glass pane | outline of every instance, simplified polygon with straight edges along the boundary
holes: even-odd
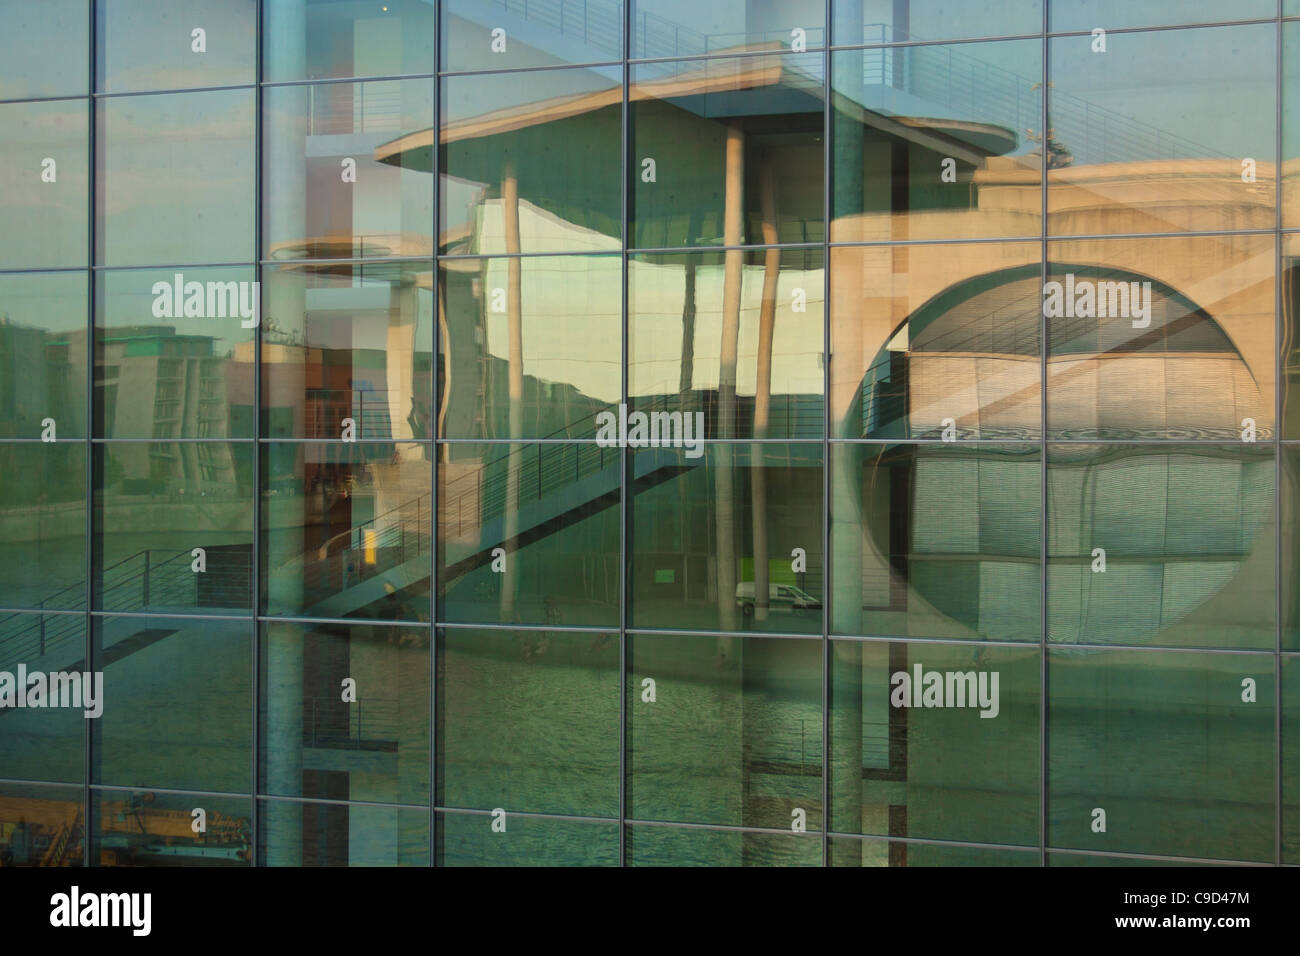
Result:
[[[70,866],[77,867],[84,865],[84,814],[83,791],[80,787],[48,787],[5,784],[0,786],[0,867]]]
[[[842,867],[984,867],[1039,866],[1038,851],[1019,851],[992,848],[938,845],[846,837],[833,837],[830,842],[830,866]]]
[[[1300,862],[1300,658],[1285,655],[1281,658],[1282,672],[1282,723],[1281,732],[1282,744],[1281,765],[1282,805],[1282,862],[1293,864]]]
[[[428,256],[432,253],[433,189],[430,160],[433,119],[433,82],[429,79],[276,87],[263,90],[264,255],[274,259],[333,258],[388,256]]]
[[[1202,861],[1170,860],[1152,859],[1148,857],[1123,856],[1089,853],[1072,853],[1060,851],[1047,851],[1047,865],[1053,867],[1210,867],[1221,865]]]
[[[1092,49],[1100,41],[1091,34],[1050,39],[1048,232],[1055,235],[1210,231],[1273,227],[1275,218],[1276,26],[1264,25],[1108,34],[1103,53]]]
[[[494,808],[493,812],[471,813],[438,813],[437,865],[451,867],[602,867],[619,866],[618,823],[612,822],[566,820],[509,813],[507,808]],[[494,813],[498,810],[505,811],[504,816]]]
[[[540,443],[443,446],[439,472],[439,620],[452,622],[517,623],[564,626],[617,626],[620,606],[620,450],[591,444]]]
[[[1274,272],[1276,255],[1273,237],[1207,237],[1197,238],[1050,242],[1049,282],[1044,286],[1043,306],[1048,332],[1048,426],[1051,439],[1183,439],[1266,440],[1273,435],[1276,369]]]
[[[438,805],[458,808],[615,817],[619,814],[619,642],[616,634],[523,631],[459,630],[453,628],[440,631],[438,652]]]
[[[631,410],[647,415],[706,416],[709,437],[820,438],[824,430],[823,375],[824,257],[822,249],[769,249],[683,255],[639,255],[629,262],[629,386]]]
[[[1054,446],[1049,453],[1048,490],[1049,561],[1048,638],[1052,642],[1269,649],[1275,644],[1274,577],[1274,460],[1271,445],[1245,446]]]
[[[211,794],[172,794],[147,791],[97,793],[92,796],[93,820],[91,839],[92,864],[96,866],[157,867],[207,866],[215,867],[248,865],[251,853],[252,811],[250,799]],[[194,810],[203,809],[206,832],[198,835],[193,830]]]
[[[264,623],[260,645],[261,791],[271,795],[406,804],[428,803],[430,699],[429,629],[367,624],[363,625]]]
[[[435,0],[390,0],[386,4],[363,0],[263,0],[263,77],[268,82],[341,77],[416,74],[434,73]]]
[[[630,624],[642,628],[765,631],[820,634],[822,626],[822,448],[812,444],[715,444],[702,449],[697,442],[695,449],[639,449],[631,455],[629,569]]]
[[[428,447],[389,442],[339,443],[273,443],[264,446],[262,600],[268,614],[317,618],[364,618],[428,622],[430,615],[429,598],[432,468]]]
[[[256,0],[96,0],[98,91],[113,93],[146,90],[163,90],[252,84],[256,78]]]
[[[80,782],[85,778],[83,766],[85,723],[103,703],[103,694],[86,665],[86,618],[81,615],[46,615],[25,613],[0,616],[0,765],[6,778],[59,782]]]
[[[97,262],[108,266],[236,262],[250,262],[255,255],[254,230],[254,92],[247,89],[101,99],[97,105]]]
[[[266,800],[259,803],[259,865],[277,867],[426,867],[429,863],[429,809],[319,803],[307,801]]]
[[[836,642],[832,646],[831,699],[831,828],[837,832],[1036,846],[1039,838],[1039,654],[1037,649],[930,643]]]
[[[41,443],[0,443],[0,581],[0,607],[78,610],[86,608],[86,444],[77,442]],[[4,634],[6,625],[0,622],[0,634]]]
[[[153,617],[141,618],[95,617],[93,658],[96,670],[103,673],[103,715],[92,722],[94,755],[92,784],[233,792],[251,790],[252,625],[248,623]]]
[[[1280,449],[1281,463],[1280,486],[1280,542],[1281,582],[1280,605],[1282,617],[1281,646],[1283,650],[1300,651],[1300,447],[1284,444]]]
[[[5,30],[0,36],[0,99],[19,99],[84,94],[88,93],[89,35],[89,0],[43,0],[41,4],[5,3]],[[58,50],[58,55],[52,57],[51,50]]]
[[[283,266],[263,268],[266,321],[262,334],[262,435],[340,440],[351,419],[351,434],[358,439],[426,439],[432,437],[432,366],[433,310],[431,262]]]
[[[832,239],[836,241],[946,239],[1035,235],[1041,231],[1042,45],[1037,39],[1005,42],[880,48],[832,54],[834,150],[833,154]]]
[[[201,614],[252,613],[253,485],[253,446],[221,442],[123,442],[96,446],[94,495],[95,547],[94,609],[110,611]]]
[[[1050,0],[1050,30],[1054,32],[1089,31],[1098,27],[1109,29],[1146,26],[1206,23],[1229,20],[1270,19],[1277,14],[1276,0],[1245,0],[1226,5],[1219,0],[1180,0],[1176,4],[1164,0]]]
[[[0,765],[6,778],[66,783],[81,782],[86,768],[82,766],[87,715],[94,714],[100,700],[90,679],[90,699],[77,686],[90,677],[86,665],[86,618],[78,614],[0,614]],[[54,683],[60,687],[55,700]]]
[[[594,438],[597,432],[596,414],[620,402],[622,394],[622,257],[600,255],[445,259],[440,262],[440,294],[443,303],[441,348],[442,438]]]
[[[833,0],[833,42],[837,45],[903,41],[911,39],[926,40],[988,36],[1007,36],[1041,32],[1043,24],[1042,0],[908,0],[904,4],[893,0]]]
[[[477,0],[443,0],[441,24],[441,70],[454,72],[611,61],[621,58],[623,46],[622,0],[499,0],[490,4]]]
[[[798,52],[823,46],[825,42],[825,5],[823,0],[744,0],[740,3],[726,0],[631,0],[632,38],[631,56],[635,58],[663,58],[706,55],[723,52],[793,49]]]
[[[1037,243],[976,243],[887,247],[836,248],[832,251],[831,342],[832,436],[850,438],[1034,439],[1041,433],[1041,245]]]
[[[1280,384],[1282,404],[1281,436],[1282,440],[1294,440],[1300,438],[1300,236],[1283,234],[1281,238],[1281,253],[1280,270],[1277,277],[1281,284],[1282,323],[1280,348],[1282,359],[1282,379]]]
[[[38,438],[47,434],[59,440],[86,437],[86,376],[87,276],[82,272],[0,274],[0,438]]]
[[[0,127],[6,131],[0,143],[0,167],[7,171],[0,189],[0,260],[6,269],[86,267],[88,256],[88,108],[85,100],[0,104]]]
[[[520,252],[615,251],[620,247],[622,203],[621,168],[622,97],[618,67],[449,77],[441,82],[439,249],[447,253],[515,254]]]
[[[1048,652],[1048,843],[1054,847],[1218,859],[1269,861],[1273,860],[1275,763],[1273,658],[1269,655],[1175,653],[1141,650],[1053,649]],[[1245,679],[1253,681],[1254,700],[1246,702]]]
[[[787,638],[675,636],[638,634],[629,638],[627,698],[627,815],[634,820],[722,824],[808,832],[822,829],[822,646],[819,641]]]
[[[824,241],[824,57],[819,54],[762,55],[638,65],[632,68],[630,182],[632,244],[640,248],[817,242]]]
[[[789,835],[764,832],[729,831],[694,828],[686,829],[668,826],[639,825],[627,827],[626,854],[628,866],[661,867],[705,866],[710,867],[758,867],[821,866],[821,839],[817,834]]]
[[[96,277],[95,429],[97,438],[252,438],[254,433],[252,380],[254,327],[259,320],[259,295],[253,267],[233,268],[192,268],[183,272],[151,270],[100,271]]]
[[[1036,446],[1008,444],[977,445],[935,443],[920,445],[836,444],[832,446],[831,506],[832,630],[836,634],[1038,642],[1041,633],[1040,454]]]

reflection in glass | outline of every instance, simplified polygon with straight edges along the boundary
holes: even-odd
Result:
[[[441,85],[439,250],[449,253],[482,254],[618,250],[621,233],[622,192],[620,188],[622,100],[618,67],[594,69],[562,69],[523,74],[505,73],[444,78]],[[428,149],[429,139],[410,138],[409,150]]]
[[[838,46],[916,40],[954,39],[985,36],[1007,36],[1041,32],[1043,25],[1043,0],[908,0],[904,4],[892,0],[833,0],[833,43]]]
[[[253,438],[253,326],[259,316],[254,268],[250,267],[173,270],[103,270],[96,275],[95,436],[114,438]]]
[[[1052,242],[1043,302],[1049,349],[1047,407],[1050,439],[1187,439],[1266,440],[1273,434],[1275,365],[1275,245],[1270,236]]]
[[[849,438],[1035,439],[1041,432],[1041,247],[1039,243],[958,244],[836,248],[832,253],[831,364],[832,436]]]
[[[433,81],[426,79],[274,87],[263,90],[264,255],[274,259],[331,258],[386,256],[429,256],[432,251],[433,184],[430,169],[429,137],[433,122]]]
[[[259,802],[259,866],[288,867],[426,867],[429,861],[429,812],[427,808],[414,808],[335,804],[306,801],[264,800]]]
[[[1279,385],[1282,403],[1280,428],[1282,440],[1294,440],[1300,438],[1300,280],[1300,236],[1285,234],[1281,238],[1281,262],[1277,280],[1281,283],[1282,337],[1280,342],[1282,379]]]
[[[1041,457],[1037,446],[1009,444],[967,445],[963,444],[883,445],[833,444],[831,487],[832,632],[839,634],[1038,642],[1040,635],[1041,578],[1040,533]]]
[[[1281,589],[1280,598],[1281,620],[1281,649],[1289,651],[1300,651],[1300,448],[1292,445],[1281,445],[1280,450],[1280,551]]]
[[[93,607],[98,610],[199,614],[252,613],[253,483],[253,446],[219,442],[118,442],[95,446],[94,526],[95,574],[93,581]]]
[[[263,0],[263,77],[269,82],[361,76],[427,74],[434,72],[434,38],[435,0],[390,0],[382,4],[367,0]]]
[[[439,633],[437,706],[439,806],[486,810],[502,807],[511,811],[614,817],[619,814],[619,642],[616,634],[447,629]]]
[[[627,689],[627,816],[633,820],[685,822],[791,830],[800,809],[808,832],[822,829],[822,647],[820,641],[789,638],[676,636],[639,634],[629,638]]]
[[[822,54],[758,55],[632,66],[629,166],[632,244],[640,248],[817,242],[824,240],[824,62]]]
[[[1282,669],[1281,786],[1282,862],[1293,864],[1300,862],[1300,658],[1285,655],[1281,660]]]
[[[622,13],[626,0],[538,0],[485,3],[481,0],[443,0],[440,30],[442,71],[457,72],[614,61],[622,56],[624,31]]]
[[[175,794],[138,790],[95,793],[92,797],[91,853],[93,865],[109,867],[247,866],[250,861],[252,841],[251,801],[247,798],[210,794]],[[195,808],[204,809],[206,833],[194,833]]]
[[[86,437],[87,281],[85,272],[0,274],[0,438],[38,438],[50,428],[46,419],[53,419],[55,438],[70,439]]]
[[[815,833],[803,835],[694,828],[687,829],[667,826],[634,825],[626,827],[626,854],[628,866],[661,867],[705,866],[714,867],[758,867],[821,866],[821,837]]]
[[[76,707],[74,703],[87,703],[73,683],[68,682],[64,700],[74,706],[19,708],[8,703],[0,711],[0,771],[4,777],[25,780],[80,783],[84,777],[86,707]],[[22,614],[0,614],[0,673],[6,674],[4,696],[15,695],[19,670],[25,668],[27,673],[76,672],[78,676],[90,669],[86,666],[86,616],[77,614],[60,615]]]
[[[969,867],[1039,866],[1038,850],[1020,851],[997,848],[951,846],[867,838],[833,837],[830,841],[830,865],[838,867]]]
[[[1272,228],[1275,221],[1276,26],[1260,25],[1107,34],[1105,54],[1094,52],[1092,34],[1050,39],[1048,231],[1052,235],[1183,232]]]
[[[80,610],[86,608],[86,445],[80,442],[36,443],[0,443],[0,571],[0,607]],[[0,650],[9,626],[0,614]]]
[[[0,35],[0,101],[44,97],[84,95],[88,92],[89,34],[89,0],[44,0],[39,4],[5,4],[5,29]],[[58,56],[49,55],[52,48],[60,51]]]
[[[631,456],[628,559],[630,622],[633,627],[652,628],[820,633],[822,620],[822,449],[814,444],[727,444],[691,449],[637,449]]]
[[[1125,27],[1206,23],[1235,20],[1268,19],[1277,15],[1277,0],[1244,0],[1225,5],[1217,0],[1181,0],[1173,4],[1165,0],[1057,0],[1051,0],[1049,28],[1051,32],[1089,31],[1101,24],[1109,30]]]
[[[319,618],[363,618],[428,622],[429,613],[432,464],[427,447],[390,442],[330,443],[285,443],[263,445],[262,600],[267,614]]]
[[[1274,712],[1274,666],[1272,656],[1095,649],[1053,649],[1048,651],[1048,844],[1052,847],[1247,861],[1273,860],[1275,763]],[[1243,702],[1243,679],[1254,680],[1255,701]],[[1095,808],[1106,811],[1106,832],[1094,830]]]
[[[268,795],[392,803],[429,803],[429,630],[373,624],[302,624],[264,623],[260,645],[260,790]]]
[[[817,49],[825,44],[825,4],[820,0],[768,0],[764,2],[735,3],[730,0],[631,0],[632,44],[631,57],[648,59],[696,56],[725,52],[732,53],[748,50]]]
[[[13,867],[62,866],[78,867],[84,864],[84,813],[83,790],[79,787],[50,787],[15,784],[0,785],[0,868]]]
[[[552,867],[557,866],[602,867],[619,865],[618,823],[614,822],[557,819],[513,813],[506,806],[505,833],[493,830],[494,817],[487,813],[438,813],[436,865],[451,867]]]
[[[254,91],[245,89],[106,98],[97,102],[96,262],[108,266],[195,263],[248,262],[254,257]]]
[[[251,789],[252,623],[174,618],[110,616],[94,618],[93,670],[103,673],[104,713],[91,722],[95,757],[92,783],[119,786],[149,786],[176,789],[246,792]]]
[[[621,449],[588,443],[533,443],[476,445],[467,443],[442,446],[439,468],[438,615],[440,621],[569,626],[613,626],[619,622]]]
[[[87,260],[88,175],[88,108],[84,99],[0,104],[0,126],[6,133],[0,141],[0,168],[7,170],[0,188],[0,261],[6,269],[34,268],[85,267]]]
[[[1243,443],[1230,446],[1055,446],[1049,452],[1048,487],[1049,564],[1048,569],[1048,639],[1052,642],[1269,649],[1275,644],[1274,579],[1274,461],[1271,446]]]
[[[832,645],[831,700],[831,828],[836,832],[1033,846],[1038,844],[1040,659],[1037,649],[962,644],[858,642],[838,641]],[[898,848],[907,859],[908,845],[890,844],[891,864]],[[943,683],[932,686],[932,673]],[[940,696],[929,696],[936,685]]]
[[[324,265],[284,265],[263,267],[263,291],[266,313],[262,327],[262,435],[340,440],[350,419],[357,440],[432,438],[432,264],[385,262]]]
[[[598,255],[445,259],[440,262],[440,291],[442,313],[441,438],[594,438],[598,431],[595,415],[622,400],[622,257]]]
[[[111,93],[241,85],[255,82],[257,0],[96,0],[97,90]]]
[[[836,241],[946,239],[1037,235],[1041,230],[1041,40],[877,48],[832,54],[834,172],[832,239]]]
[[[769,249],[683,255],[643,255],[629,259],[629,404],[632,411],[690,416],[704,412],[708,437],[820,438],[824,430],[823,381],[824,256],[821,249]]]

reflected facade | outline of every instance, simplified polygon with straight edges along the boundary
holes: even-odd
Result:
[[[1085,0],[47,0],[37,13],[9,4],[0,46],[0,328],[0,866],[1008,866],[1300,864],[1300,401],[1300,3]],[[18,670],[70,679],[10,705]]]

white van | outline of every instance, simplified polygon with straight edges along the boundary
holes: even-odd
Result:
[[[800,613],[822,610],[822,602],[793,584],[779,584],[771,583],[769,587],[769,610],[774,611]],[[756,590],[754,581],[738,583],[736,591],[736,599],[746,620],[754,615]]]

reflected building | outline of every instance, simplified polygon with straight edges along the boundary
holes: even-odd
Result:
[[[237,0],[202,66],[163,43],[146,70],[132,56],[163,19],[85,3],[84,72],[55,79],[0,67],[18,164],[69,135],[93,164],[59,174],[91,194],[60,195],[0,283],[0,474],[0,667],[97,665],[116,706],[86,734],[80,714],[0,716],[0,865],[995,865],[1295,863],[1297,653],[1293,378],[1296,22],[1251,5],[1202,17],[1157,4],[1116,12],[1102,57],[1064,2],[953,6],[930,0],[393,1]],[[184,279],[257,284],[260,317],[151,314],[152,287]],[[893,690],[915,670],[999,677],[999,697],[980,706],[899,706]],[[674,441],[608,441],[600,429],[611,415],[622,426],[640,415]],[[0,195],[0,225],[32,229],[29,198]],[[179,814],[200,799],[210,808],[207,838],[185,837]],[[496,807],[511,819],[504,839],[489,828]],[[1089,826],[1095,805],[1110,814],[1110,832]]]

